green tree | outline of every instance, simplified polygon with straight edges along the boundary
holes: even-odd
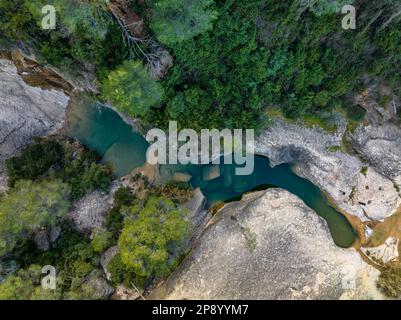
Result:
[[[192,38],[202,33],[212,29],[213,25],[213,21],[217,18],[217,11],[211,8],[214,2],[213,0],[199,0],[195,1],[191,0],[151,0],[152,10],[150,25],[160,42],[169,45]]]
[[[19,156],[6,160],[6,166],[8,178],[8,182],[10,186],[13,186],[17,180],[33,180],[46,173],[51,166],[56,166],[61,164],[64,158],[64,147],[59,142],[51,140],[45,141],[40,140],[36,143],[26,147]]]
[[[155,106],[161,101],[163,94],[163,90],[160,84],[151,76],[146,68],[138,61],[126,61],[115,70],[109,73],[102,87],[103,96],[115,107],[120,111],[132,116],[144,116],[148,111],[150,107]]]
[[[185,219],[186,211],[182,208],[177,206],[170,200],[163,197],[158,197],[150,196],[146,203],[133,206],[128,209],[129,217],[126,218],[125,224],[118,242],[120,250],[121,261],[135,273],[138,277],[167,276],[177,265],[181,256],[185,251],[187,242],[190,235],[190,228],[189,224]]]
[[[68,194],[69,196],[69,190],[67,185],[58,180],[50,181],[44,181],[36,183],[21,180],[16,183],[14,189],[0,199],[0,256],[12,250],[17,242],[24,233],[29,233],[44,226],[51,226],[56,224],[57,220],[62,218],[67,214],[69,207]]]

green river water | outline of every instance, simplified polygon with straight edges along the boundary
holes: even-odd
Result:
[[[260,156],[255,156],[255,168],[253,174],[246,176],[235,176],[235,165],[220,165],[220,177],[210,181],[203,181],[203,171],[207,167],[203,165],[174,165],[163,166],[160,170],[171,175],[175,172],[185,172],[191,174],[192,178],[190,184],[194,187],[200,187],[207,200],[209,205],[221,201],[229,201],[239,199],[243,193],[253,190],[267,188],[272,186],[282,188],[287,190],[300,198],[319,215],[327,221],[334,242],[340,247],[350,247],[356,239],[356,234],[346,218],[330,206],[325,196],[317,187],[307,180],[295,175],[289,163],[271,168],[267,158]],[[135,168],[142,166],[146,161],[146,151],[149,144],[141,135],[133,131],[131,126],[125,123],[118,114],[109,108],[96,103],[88,103],[77,106],[70,112],[67,127],[67,134],[76,138],[88,147],[95,150],[103,156],[103,161],[112,163],[115,175],[120,177],[129,173]]]

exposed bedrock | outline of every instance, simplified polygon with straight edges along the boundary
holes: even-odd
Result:
[[[112,205],[113,199],[113,194],[111,191],[110,194],[99,191],[95,191],[86,195],[81,199],[79,201],[75,202],[72,209],[69,213],[69,217],[73,222],[77,230],[83,233],[91,234],[96,228],[101,228],[106,218],[108,212]]]
[[[379,220],[387,217],[394,213],[401,203],[401,198],[392,178],[396,175],[397,168],[400,164],[396,164],[399,154],[399,149],[389,147],[368,137],[360,150],[372,156],[366,157],[369,163],[364,163],[358,158],[341,151],[344,131],[342,127],[336,134],[330,134],[318,128],[305,128],[276,119],[259,137],[256,142],[256,153],[269,157],[272,167],[283,163],[293,163],[296,173],[306,178],[315,184],[331,198],[339,208],[359,218],[363,221],[370,220]]]
[[[26,145],[32,143],[33,137],[38,136],[45,136],[55,132],[62,127],[66,109],[69,101],[69,97],[61,91],[51,90],[45,90],[40,88],[27,85],[18,74],[16,68],[12,62],[4,59],[0,59],[0,191],[4,191],[7,186],[4,165],[4,161],[9,158],[15,155]]]
[[[152,294],[151,298],[186,299],[358,299],[383,298],[374,285],[380,272],[364,262],[355,249],[343,249],[335,246],[325,221],[309,208],[297,197],[282,189],[268,189],[270,190],[247,194],[241,201],[228,204],[214,216],[194,249],[167,281]]]
[[[393,124],[388,123],[380,125],[372,126],[373,125],[364,126],[360,126],[351,137],[351,141],[355,150],[359,153],[359,155],[373,166],[379,172],[385,176],[392,179],[397,183],[401,184],[401,129]]]

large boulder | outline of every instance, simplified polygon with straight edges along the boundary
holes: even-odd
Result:
[[[66,109],[69,101],[69,97],[61,91],[51,90],[46,90],[26,84],[18,73],[16,68],[11,61],[4,59],[0,59],[0,168],[0,192],[5,190],[7,185],[4,164],[5,160],[15,155],[25,146],[33,142],[33,137],[38,136],[45,136],[55,132],[62,127]]]
[[[111,274],[108,269],[108,266],[112,259],[118,254],[119,250],[118,246],[117,245],[109,248],[102,254],[100,259],[100,263],[106,276],[107,280],[111,280]]]
[[[354,248],[344,249],[336,246],[331,237],[326,222],[303,203],[300,199],[286,191],[279,189],[270,190],[247,194],[241,201],[228,204],[212,219],[195,248],[183,263],[159,289],[153,292],[151,298],[184,299],[310,299],[383,298],[374,285],[380,271],[365,263]]]
[[[255,144],[255,153],[269,157],[272,167],[283,163],[295,163],[295,172],[309,180],[330,196],[338,207],[344,211],[357,217],[362,221],[383,219],[393,214],[401,204],[401,199],[393,181],[379,172],[375,168],[364,163],[358,158],[343,152],[339,150],[342,145],[345,132],[345,127],[343,122],[339,119],[339,128],[336,133],[331,134],[318,128],[306,128],[277,119],[272,122],[270,127],[262,132]],[[390,153],[389,149],[385,148],[381,151]],[[380,153],[380,145],[374,151]],[[371,196],[373,190],[375,195]]]
[[[203,167],[202,178],[203,176],[203,181],[208,181],[213,180],[219,177],[220,177],[220,165],[214,164],[210,164],[212,165],[207,165]]]
[[[114,292],[114,288],[108,284],[108,282],[104,278],[100,270],[93,270],[89,275],[83,285],[84,287],[88,288],[91,294],[91,299],[96,300],[106,299],[111,296]]]

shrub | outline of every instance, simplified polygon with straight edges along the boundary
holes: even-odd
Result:
[[[366,112],[366,110],[360,106],[358,105],[351,105],[346,108],[345,107],[347,118],[353,121],[360,121],[364,119]]]
[[[122,262],[120,254],[116,254],[108,264],[107,268],[111,275],[111,281],[115,284],[122,284],[126,287],[129,288],[134,285],[140,288],[144,288],[147,283],[147,278],[143,276],[137,275],[130,267],[126,265]]]
[[[171,200],[161,197],[157,197],[151,196],[145,203],[137,205],[131,207],[129,211],[130,216],[126,218],[124,227],[120,236],[118,243],[120,249],[121,261],[135,273],[139,277],[150,278],[154,276],[167,276],[177,265],[181,256],[185,251],[190,232],[189,224],[185,219],[185,212],[181,207],[177,207]]]
[[[106,228],[112,235],[112,243],[117,244],[118,237],[119,237],[124,225],[124,217],[120,210],[124,207],[132,206],[135,203],[136,199],[135,195],[132,192],[130,188],[126,187],[121,187],[115,192],[114,197],[114,202],[112,208],[107,215],[105,224]]]

